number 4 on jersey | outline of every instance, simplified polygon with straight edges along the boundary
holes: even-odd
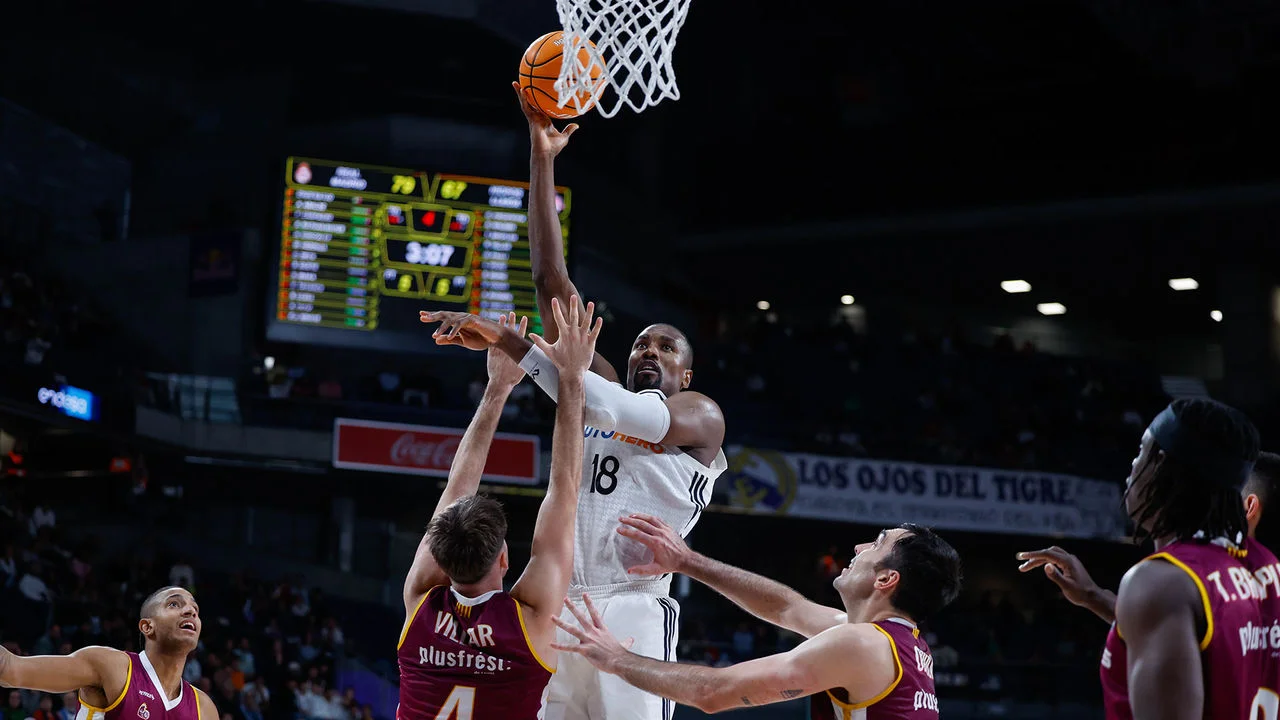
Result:
[[[434,720],[472,720],[474,707],[475,687],[455,686],[437,714]]]

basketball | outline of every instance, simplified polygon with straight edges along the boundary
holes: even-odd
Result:
[[[519,69],[519,86],[529,103],[550,117],[564,120],[581,115],[572,100],[563,108],[558,106],[559,95],[554,86],[560,72],[564,50],[563,32],[558,30],[542,35],[530,45],[522,56]],[[595,104],[588,91],[578,91],[577,99],[584,112]],[[585,67],[590,65],[590,52],[584,47],[578,51],[579,62]],[[603,70],[598,63],[591,67],[591,80],[596,81]],[[588,41],[592,48],[596,47]]]

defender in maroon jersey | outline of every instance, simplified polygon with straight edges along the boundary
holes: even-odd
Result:
[[[583,376],[593,356],[601,320],[592,325],[593,304],[583,314],[575,297],[565,318],[558,303],[552,310],[560,336],[552,346],[533,336],[560,371],[550,484],[536,521],[529,565],[509,593],[503,591],[503,578],[508,568],[505,515],[496,500],[475,495],[503,406],[510,392],[525,377],[523,370],[499,349],[488,353],[488,383],[482,401],[459,446],[449,478],[405,582],[404,597],[407,616],[397,649],[401,680],[398,720],[531,720],[541,715],[556,656],[551,644],[555,630],[552,623],[566,595],[573,564],[573,540],[582,458]],[[515,326],[515,316],[511,313],[501,324]],[[519,331],[523,336],[528,320],[520,320]]]
[[[1178,399],[1155,418],[1145,432],[1126,485],[1125,506],[1139,533],[1154,540],[1156,553],[1127,571],[1117,594],[1115,619],[1101,660],[1101,675],[1106,717],[1116,720],[1198,720],[1202,718],[1249,718],[1256,703],[1269,704],[1266,652],[1267,630],[1262,619],[1257,582],[1237,558],[1243,557],[1247,523],[1240,493],[1259,455],[1258,432],[1241,412],[1208,399]]]
[[[1264,670],[1265,688],[1280,688],[1280,643],[1270,638],[1271,626],[1280,627],[1280,562],[1268,547],[1280,539],[1280,519],[1263,521],[1264,511],[1275,498],[1280,498],[1280,454],[1261,451],[1242,493],[1248,532],[1242,565],[1252,573],[1257,584],[1253,592],[1259,600],[1262,619],[1267,628],[1268,642],[1265,651],[1268,667]],[[1097,586],[1078,558],[1056,546],[1046,549],[1018,553],[1018,559],[1024,561],[1018,569],[1024,573],[1043,566],[1045,574],[1062,590],[1065,597],[1075,604],[1090,610],[1107,623],[1114,623],[1116,594]],[[1280,696],[1273,699],[1270,693],[1262,692],[1254,698],[1262,710],[1275,707],[1267,717],[1280,716]],[[1113,665],[1119,663],[1112,648],[1108,648],[1105,660]],[[1266,517],[1280,518],[1279,511]]]
[[[140,655],[103,647],[87,647],[67,656],[16,656],[0,646],[0,686],[29,689],[59,694],[78,690],[81,706],[77,720],[207,720],[221,717],[212,700],[181,679],[186,658],[197,646],[201,629],[198,604],[186,589],[171,587],[156,591],[143,602],[139,629],[145,639],[145,650]]]
[[[1264,511],[1273,500],[1280,500],[1280,455],[1269,452],[1261,452],[1243,492],[1249,535],[1246,546],[1248,553],[1242,561],[1252,572],[1259,586],[1262,616],[1269,629],[1273,626],[1280,627],[1280,561],[1269,548],[1278,546],[1280,542],[1280,508],[1267,515],[1268,520],[1263,522]],[[1280,629],[1274,637],[1269,635],[1269,648],[1267,652],[1269,687],[1280,692]],[[1280,717],[1280,695],[1275,700],[1277,708],[1265,717]]]
[[[833,583],[845,603],[845,612],[815,604],[781,584],[693,553],[674,529],[652,516],[631,515],[619,531],[650,548],[655,562],[631,570],[638,573],[680,572],[705,583],[756,616],[809,638],[791,651],[721,669],[658,661],[628,651],[606,630],[589,596],[584,596],[585,610],[567,604],[578,624],[555,621],[579,643],[554,647],[583,655],[601,671],[617,675],[636,687],[710,713],[809,696],[814,720],[925,720],[938,718],[931,653],[915,624],[944,607],[959,593],[961,563],[955,549],[927,528],[909,524],[882,531],[873,542],[858,545],[852,562]]]

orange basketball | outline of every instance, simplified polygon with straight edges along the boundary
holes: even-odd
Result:
[[[528,102],[550,117],[561,119],[573,118],[580,115],[572,99],[562,108],[558,106],[559,95],[554,86],[560,72],[564,53],[563,32],[558,30],[541,36],[528,47],[521,58],[519,70],[519,85]],[[595,104],[588,91],[578,91],[578,100],[585,112]],[[578,57],[583,67],[590,63],[590,52],[584,47],[579,50]],[[598,79],[602,71],[600,64],[591,66],[591,77],[593,81]],[[588,42],[593,49],[595,44]]]

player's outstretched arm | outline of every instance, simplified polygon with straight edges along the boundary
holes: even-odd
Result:
[[[707,557],[693,551],[676,531],[659,518],[643,514],[634,514],[622,518],[619,533],[646,546],[653,553],[654,561],[646,565],[628,569],[629,574],[658,575],[671,572],[679,572],[703,583],[758,618],[806,637],[813,637],[835,626],[845,624],[847,619],[843,611],[812,602],[793,589],[767,578]]]
[[[1128,572],[1121,584],[1116,611],[1117,630],[1123,633],[1128,652],[1127,669],[1130,703],[1135,720],[1196,720],[1204,716],[1204,695],[1200,641],[1197,635],[1197,609],[1205,604],[1198,589],[1186,572],[1166,562],[1155,560],[1140,563]]]
[[[581,297],[569,276],[564,254],[563,236],[557,208],[554,169],[555,158],[567,145],[570,137],[580,127],[572,122],[559,131],[550,118],[528,103],[518,84],[513,82],[518,101],[529,125],[531,146],[528,230],[536,300],[544,325],[543,331],[547,342],[555,343],[560,333],[549,320],[552,316],[551,301],[555,298],[566,307],[571,297]],[[590,369],[613,382],[618,382],[618,374],[604,358],[594,357]]]
[[[723,440],[725,427],[723,414],[717,404],[706,396],[695,392],[682,392],[666,400],[654,393],[634,393],[617,383],[593,371],[585,377],[585,417],[587,424],[604,431],[614,431],[646,441],[682,447],[719,448]],[[524,336],[478,316],[455,312],[423,312],[419,319],[425,323],[441,323],[432,335],[439,345],[458,345],[474,350],[496,347],[515,360],[543,391],[554,400],[558,395],[558,370],[553,362]],[[564,309],[579,303],[576,297],[563,304],[557,297],[552,299],[552,314],[557,303]]]
[[[1065,597],[1074,604],[1089,610],[1105,622],[1110,623],[1115,620],[1116,608],[1116,594],[1097,585],[1078,558],[1056,545],[1042,550],[1018,552],[1016,558],[1023,561],[1018,570],[1024,573],[1042,567],[1046,576],[1059,587]]]
[[[580,654],[601,671],[619,676],[633,686],[709,713],[786,701],[838,687],[846,688],[854,702],[876,697],[898,679],[893,646],[885,635],[869,624],[845,624],[815,636],[790,651],[724,668],[716,668],[661,661],[632,653],[607,631],[589,598],[585,598],[585,612],[567,603],[577,621],[577,627],[556,617],[555,623],[577,639],[578,643],[553,646],[562,651]]]
[[[523,371],[502,352],[491,349],[487,359],[488,380],[483,397],[460,443],[450,468],[447,484],[433,513],[433,518],[459,499],[475,494],[480,483],[491,443],[505,404],[512,390],[524,377]],[[447,583],[447,578],[436,563],[429,549],[425,532],[404,585],[403,592],[407,612],[412,613],[423,595],[434,586]],[[500,326],[515,328],[522,333],[527,327],[527,317],[517,321],[513,312],[501,320]]]
[[[59,694],[87,688],[101,688],[105,696],[113,700],[123,692],[129,669],[129,657],[121,651],[92,645],[65,656],[17,656],[0,646],[0,686],[27,689]]]
[[[553,315],[560,331],[558,341],[551,346],[538,339],[559,369],[559,400],[554,431],[551,475],[547,494],[540,507],[534,530],[529,564],[511,591],[512,596],[530,609],[540,644],[548,650],[554,633],[551,618],[557,615],[567,591],[573,566],[576,512],[582,475],[584,386],[583,377],[594,353],[594,346],[602,325],[598,318],[592,325],[593,304],[589,304],[580,315],[577,303],[572,303],[566,319],[557,303]]]

